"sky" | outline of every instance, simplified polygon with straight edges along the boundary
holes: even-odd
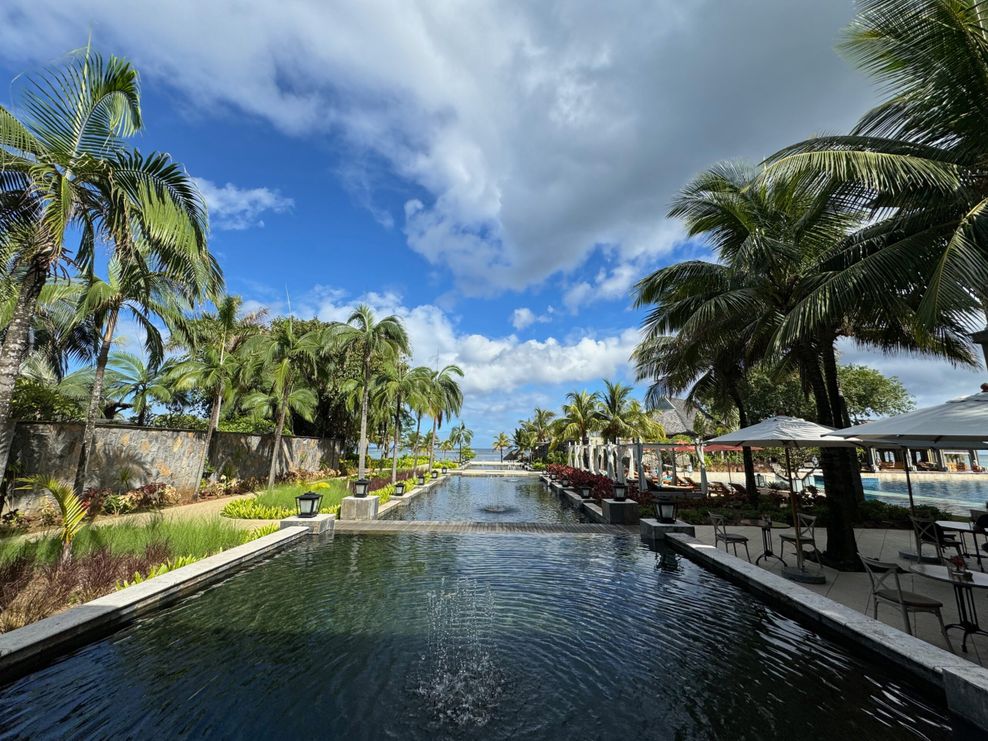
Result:
[[[103,0],[6,0],[0,8],[0,80],[39,68],[86,44],[129,58],[141,72],[145,129],[134,142],[143,151],[167,151],[194,176],[210,207],[211,247],[224,269],[228,291],[275,312],[340,321],[360,302],[405,320],[418,365],[457,363],[465,370],[463,420],[475,433],[475,446],[513,427],[537,405],[558,409],[567,390],[599,390],[602,378],[634,382],[628,362],[644,312],[632,308],[628,290],[648,272],[677,260],[710,256],[703,243],[685,239],[679,224],[664,217],[677,190],[702,169],[727,158],[759,161],[779,148],[814,134],[845,131],[879,97],[868,81],[833,49],[854,11],[851,0],[658,0],[564,3],[262,0],[175,0],[157,4]],[[899,377],[922,406],[976,391],[985,374],[925,359],[882,355],[842,345],[842,361],[864,363]],[[9,104],[12,87],[0,88],[0,103]]]

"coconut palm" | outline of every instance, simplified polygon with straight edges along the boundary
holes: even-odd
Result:
[[[946,316],[948,324],[988,308],[988,242],[984,236],[988,223],[988,116],[988,14],[981,0],[859,0],[859,13],[847,31],[842,51],[876,79],[887,98],[863,117],[848,135],[818,137],[790,146],[772,157],[769,174],[787,179],[808,177],[832,190],[834,199],[873,214],[875,218],[834,251],[831,271],[792,314],[784,330],[788,338],[812,330],[864,302],[893,308],[905,294],[919,298],[917,314],[924,332],[937,334]]]
[[[360,390],[361,397],[360,410],[360,433],[358,457],[358,478],[365,479],[369,398],[371,387],[371,371],[373,362],[393,362],[402,355],[410,352],[408,337],[399,317],[391,315],[377,321],[371,308],[361,304],[352,313],[345,324],[335,325],[335,340],[341,348],[359,358],[361,363]]]
[[[255,363],[264,390],[252,392],[245,397],[244,406],[252,411],[270,413],[275,422],[268,482],[268,489],[273,487],[281,451],[281,443],[287,417],[289,412],[310,420],[318,400],[314,391],[306,385],[306,379],[314,375],[317,359],[327,343],[325,332],[317,328],[303,333],[296,331],[293,320],[289,318],[274,323],[268,332],[248,340],[244,347],[246,353]]]
[[[409,406],[415,407],[426,396],[430,370],[423,366],[412,368],[399,358],[395,363],[386,363],[380,371],[376,380],[377,388],[386,406],[393,416],[390,422],[393,426],[392,483],[397,482],[397,464],[402,418]]]
[[[630,394],[633,390],[631,386],[604,379],[605,389],[600,396],[600,408],[601,432],[605,439],[616,443],[618,438],[628,436],[641,423],[631,404]]]
[[[440,370],[430,372],[429,380],[426,388],[427,412],[432,419],[431,441],[429,445],[429,471],[434,466],[435,441],[444,419],[450,416],[458,414],[462,406],[463,395],[455,377],[463,377],[463,372],[457,365],[448,365]]]
[[[220,283],[219,270],[206,249],[206,208],[190,177],[163,155],[142,156],[125,150],[124,139],[142,128],[137,73],[129,63],[116,57],[103,58],[88,48],[59,68],[52,68],[34,77],[25,77],[17,95],[15,111],[0,107],[0,196],[5,203],[17,202],[16,219],[6,215],[15,211],[0,206],[0,220],[8,233],[3,242],[12,249],[10,261],[20,280],[17,297],[0,352],[0,467],[5,467],[10,442],[9,419],[11,397],[17,372],[29,349],[29,337],[40,294],[49,277],[73,263],[84,267],[91,264],[97,241],[104,240],[116,249],[119,238],[129,239],[135,231],[148,243],[148,268],[153,271],[195,262],[194,271],[209,278],[213,288]],[[74,253],[66,243],[67,235],[81,232],[79,247]]]
[[[145,345],[152,366],[157,367],[162,362],[163,350],[161,335],[153,319],[157,318],[169,325],[180,319],[184,306],[182,286],[168,274],[147,271],[139,260],[123,261],[118,253],[110,259],[106,280],[90,274],[89,283],[79,303],[78,315],[80,319],[94,318],[101,331],[100,344],[75,480],[76,494],[81,496],[85,486],[91,453],[95,440],[95,426],[103,408],[104,379],[119,318],[122,312],[127,312],[143,332]]]
[[[502,431],[492,443],[492,448],[499,451],[500,455],[500,461],[503,462],[504,456],[504,450],[511,446],[511,441],[505,433]]]
[[[464,446],[468,447],[472,443],[473,435],[473,431],[467,428],[464,422],[460,421],[459,425],[455,426],[451,431],[450,436],[450,442],[458,448],[458,455],[459,463],[463,464],[463,450]]]
[[[246,341],[260,332],[266,311],[260,310],[241,315],[242,297],[226,295],[216,300],[216,313],[209,313],[195,321],[182,325],[180,342],[194,352],[190,357],[176,365],[172,373],[176,389],[183,390],[197,388],[211,395],[210,416],[198,469],[194,497],[197,497],[214,435],[218,427],[224,400],[233,392],[236,371],[242,364],[236,356]]]
[[[170,375],[173,367],[172,363],[155,358],[146,363],[142,357],[128,352],[117,351],[110,356],[106,376],[106,396],[111,399],[127,402],[130,408],[136,415],[136,424],[146,427],[151,406],[156,402],[167,403],[173,399],[173,387],[170,381]]]
[[[440,451],[443,453],[443,461],[445,462],[448,458],[448,453],[454,449],[455,445],[452,439],[448,438],[441,442],[439,446]]]

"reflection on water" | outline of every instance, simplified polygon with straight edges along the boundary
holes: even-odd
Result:
[[[922,474],[913,474],[912,478],[914,498],[916,504],[937,506],[941,509],[967,516],[970,509],[984,509],[988,498],[988,481],[966,477],[961,473],[946,479],[941,478],[931,479]],[[867,499],[874,499],[902,506],[908,506],[908,490],[904,477],[900,480],[888,480],[872,476],[862,475],[862,484]],[[823,476],[814,476],[817,486],[823,487]]]
[[[481,739],[614,739],[948,739],[950,731],[941,701],[921,695],[902,672],[887,670],[815,634],[730,583],[669,552],[654,553],[627,536],[453,535],[403,533],[389,536],[336,535],[335,540],[305,542],[174,607],[158,613],[0,691],[0,735],[13,738],[196,738]]]

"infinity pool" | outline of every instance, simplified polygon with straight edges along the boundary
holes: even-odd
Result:
[[[467,476],[453,475],[430,491],[410,499],[407,505],[394,508],[388,512],[388,519],[442,521],[471,521],[532,522],[546,524],[572,524],[580,522],[580,517],[574,510],[562,507],[557,496],[551,492],[535,476]]]
[[[0,691],[0,736],[19,738],[79,738],[602,739],[856,739],[949,738],[950,726],[942,708],[897,673],[866,662],[790,620],[728,582],[668,552],[646,551],[634,537],[594,535],[339,535],[333,540],[310,540],[169,609],[159,612]]]

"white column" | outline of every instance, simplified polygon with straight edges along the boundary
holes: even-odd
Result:
[[[696,449],[699,461],[701,492],[705,498],[708,494],[708,484],[707,473],[705,463],[704,446],[702,440],[697,440]]]

